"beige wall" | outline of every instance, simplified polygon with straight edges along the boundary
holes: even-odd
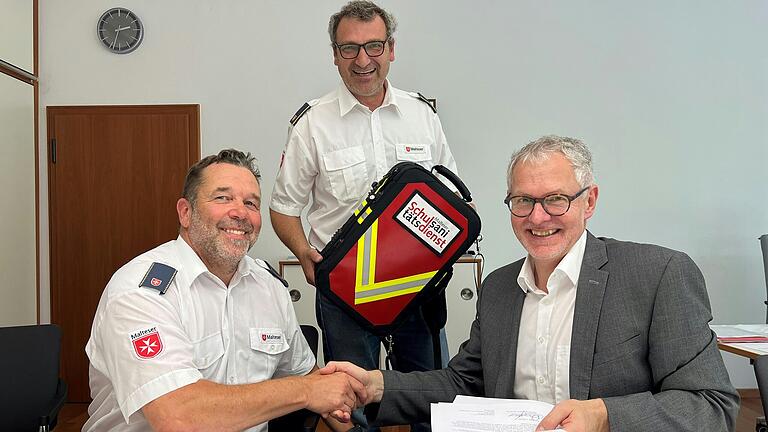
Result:
[[[605,1],[543,2],[539,0],[486,1],[380,0],[398,19],[396,58],[390,73],[393,85],[434,97],[462,178],[473,192],[483,224],[486,273],[525,254],[511,232],[508,211],[503,207],[505,166],[512,151],[542,134],[553,133],[581,137],[593,148],[600,191],[597,214],[588,223],[594,234],[658,244],[685,251],[698,263],[706,277],[716,323],[757,322],[764,320],[766,291],[757,236],[768,231],[768,209],[764,199],[768,182],[768,61],[764,46],[768,36],[768,2],[704,0],[624,2]],[[305,101],[322,95],[339,83],[326,32],[328,17],[345,1],[133,0],[126,5],[140,16],[147,29],[142,46],[129,55],[111,55],[99,44],[94,31],[99,15],[114,4],[100,0],[40,0],[41,155],[41,316],[48,314],[45,106],[75,104],[201,103],[202,155],[232,146],[256,153],[262,169],[264,197],[271,193],[290,117]],[[264,229],[251,254],[275,263],[289,254],[269,225],[264,199]],[[744,377],[755,378],[744,361]]]
[[[31,324],[35,324],[37,319],[35,285],[35,235],[34,126],[33,86],[14,79],[4,74],[0,74],[0,241],[2,245],[0,249],[0,326]]]
[[[33,0],[0,0],[0,36],[0,59],[28,72],[33,73],[33,24],[32,20]]]

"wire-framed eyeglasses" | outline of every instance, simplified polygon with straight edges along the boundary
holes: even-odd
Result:
[[[529,216],[532,212],[536,203],[540,203],[544,211],[551,216],[563,216],[569,209],[572,201],[576,199],[590,188],[587,186],[573,195],[559,194],[554,194],[548,195],[542,198],[535,198],[527,196],[508,196],[503,200],[513,215],[521,218]]]
[[[344,44],[339,44],[335,43],[333,44],[337,49],[341,57],[345,59],[354,59],[358,56],[361,47],[364,49],[368,57],[377,57],[382,55],[384,51],[384,48],[389,39],[384,41],[370,41],[363,44],[356,44],[352,43]]]

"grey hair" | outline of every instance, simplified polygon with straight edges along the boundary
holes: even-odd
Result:
[[[338,12],[331,16],[328,27],[328,31],[332,46],[336,43],[335,37],[338,26],[342,18],[349,17],[357,19],[364,22],[369,22],[377,16],[381,17],[384,22],[386,29],[386,40],[389,40],[395,32],[397,24],[395,18],[389,13],[374,3],[369,1],[357,0],[353,0],[348,3]]]
[[[213,164],[224,163],[248,169],[254,176],[259,184],[261,176],[260,172],[255,163],[255,157],[248,153],[244,153],[238,150],[232,149],[225,149],[214,155],[207,156],[192,166],[188,171],[182,193],[182,197],[189,201],[193,209],[196,205],[197,195],[203,180],[202,175],[202,171],[207,167]]]
[[[592,154],[585,144],[579,139],[554,135],[548,135],[540,138],[529,143],[513,154],[507,169],[507,185],[511,190],[512,184],[512,176],[513,170],[519,163],[528,162],[541,162],[546,160],[553,154],[558,152],[562,154],[567,158],[574,170],[575,176],[577,181],[581,187],[591,186],[594,182],[594,177],[592,163]]]

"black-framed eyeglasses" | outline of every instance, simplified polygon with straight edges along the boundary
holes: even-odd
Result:
[[[337,49],[341,57],[345,59],[354,59],[358,56],[361,47],[364,49],[368,57],[377,57],[382,55],[386,44],[389,40],[383,41],[370,41],[364,44],[356,44],[352,43],[346,44],[339,44],[335,43],[333,44]]]
[[[521,218],[529,216],[532,212],[536,203],[540,203],[545,212],[552,216],[561,216],[569,210],[572,201],[576,199],[590,188],[589,186],[582,189],[573,195],[559,194],[548,195],[542,198],[536,198],[525,196],[508,196],[503,200],[513,215]]]

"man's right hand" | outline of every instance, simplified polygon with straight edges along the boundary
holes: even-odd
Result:
[[[383,377],[380,370],[374,370],[368,371],[348,362],[340,362],[332,361],[319,370],[320,374],[330,374],[342,372],[353,378],[364,386],[365,390],[364,394],[358,394],[358,398],[361,405],[365,405],[375,402],[380,402],[383,395],[384,388]]]
[[[350,420],[351,413],[359,404],[359,399],[367,399],[366,389],[362,383],[347,374],[338,372],[327,374],[314,373],[306,376],[307,382],[307,409],[326,417],[331,413],[340,421],[345,423]]]
[[[296,256],[299,260],[307,282],[314,286],[315,284],[315,264],[321,262],[323,258],[321,254],[313,247],[308,247]]]

